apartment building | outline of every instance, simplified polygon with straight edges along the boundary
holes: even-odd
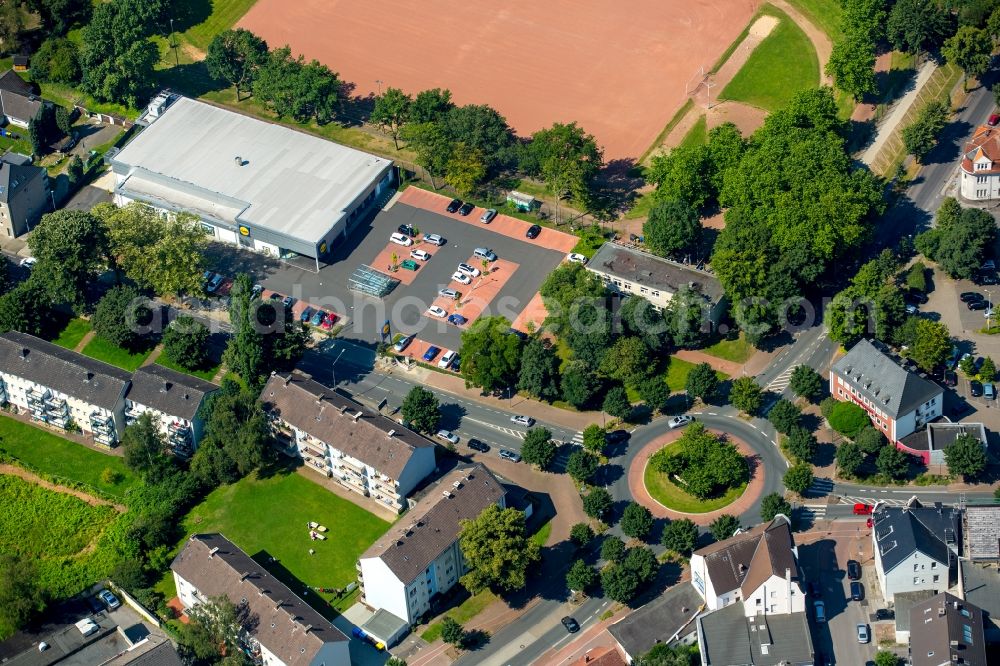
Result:
[[[125,398],[132,375],[120,369],[21,332],[10,331],[0,335],[0,400],[16,407],[36,421],[64,430],[78,428],[100,445],[111,447],[117,443],[125,426]]]
[[[20,236],[35,227],[43,214],[54,209],[48,176],[46,169],[32,165],[29,157],[15,153],[9,152],[0,156],[0,234],[13,238]]]
[[[133,424],[143,413],[149,413],[165,438],[172,452],[181,457],[190,457],[197,448],[203,429],[203,420],[198,413],[207,396],[217,389],[216,385],[193,376],[178,372],[157,364],[140,367],[132,376],[131,385],[126,396],[125,418],[128,425]]]
[[[421,498],[402,521],[391,529],[362,554],[357,564],[364,603],[375,610],[383,609],[410,625],[415,624],[421,616],[429,610],[432,597],[450,590],[467,570],[458,541],[461,520],[475,518],[492,504],[506,508],[506,493],[504,487],[486,467],[478,464],[453,470]]]
[[[221,534],[193,534],[171,565],[178,596],[186,611],[211,598],[224,597],[237,607],[237,615],[244,620],[238,638],[252,659],[263,666],[350,666],[349,639],[307,603]]]
[[[949,666],[962,663],[966,666],[985,666],[989,663],[985,646],[984,621],[984,611],[975,605],[945,592],[943,592],[910,608],[910,657],[908,663],[912,666]]]
[[[269,378],[260,396],[271,422],[276,446],[284,453],[302,458],[307,465],[328,477],[338,480],[345,488],[371,498],[398,512],[406,508],[406,498],[436,467],[434,444],[417,433],[300,373],[275,374]]]
[[[894,444],[942,415],[943,389],[936,384],[904,368],[870,341],[862,339],[848,353],[833,364],[829,377],[830,393],[836,400],[854,402],[866,411],[874,426],[884,433],[888,440]]]

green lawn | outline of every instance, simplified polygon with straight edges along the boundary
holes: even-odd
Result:
[[[108,495],[120,498],[138,481],[124,465],[122,458],[102,453],[65,439],[45,430],[6,416],[0,416],[0,449],[25,463],[28,467],[61,480],[73,481],[96,489]],[[119,477],[111,483],[102,480],[102,472],[109,469]]]
[[[237,21],[252,7],[256,0],[211,0],[211,14],[203,21],[189,28],[182,33],[183,38],[200,49],[205,50],[214,36],[234,26]],[[210,3],[195,2],[191,0],[181,0],[178,5],[190,5],[195,7]]]
[[[666,381],[672,392],[677,392],[685,390],[687,376],[696,364],[671,356],[665,376]],[[721,382],[729,377],[723,372],[716,371],[716,375]]]
[[[843,10],[841,4],[838,0],[788,0],[791,4],[809,19],[812,23],[825,32],[830,39],[835,42],[843,38],[841,23]]]
[[[685,136],[680,143],[680,147],[694,147],[707,144],[708,140],[707,115],[700,115],[698,119]]]
[[[756,350],[752,345],[747,342],[744,336],[741,334],[736,340],[723,339],[712,345],[701,350],[706,353],[721,359],[739,363],[744,363],[753,355]]]
[[[6,136],[0,137],[0,154],[9,150],[24,155],[32,155],[31,145],[27,138],[27,132],[18,128],[11,128],[10,131],[24,138],[16,139]]]
[[[72,318],[66,325],[56,338],[52,340],[53,343],[65,348],[72,350],[78,345],[83,338],[92,328],[88,320],[80,318]]]
[[[99,336],[95,336],[82,350],[83,354],[90,357],[110,364],[131,372],[139,368],[150,353],[150,349],[134,353],[129,352],[107,341]]]
[[[299,474],[282,471],[266,478],[253,474],[234,484],[217,488],[188,514],[183,523],[184,534],[219,531],[253,557],[273,556],[300,584],[294,586],[342,588],[357,579],[355,564],[359,555],[389,528],[390,524],[345,500]],[[310,541],[307,524],[311,520],[328,527],[325,541]],[[168,591],[166,582],[157,587]],[[317,551],[315,555],[308,554],[311,548]],[[320,595],[310,595],[312,602]],[[271,570],[280,578],[283,573]],[[295,584],[286,577],[283,582]],[[328,601],[332,595],[323,595]]]
[[[772,112],[785,105],[797,91],[816,87],[819,81],[819,63],[814,47],[804,32],[785,14],[768,6],[766,13],[776,16],[781,20],[771,33],[753,52],[748,60],[732,80],[719,95],[719,100],[731,100],[746,103]]]
[[[497,599],[496,595],[488,589],[478,594],[469,597],[458,606],[444,614],[463,625],[475,617]],[[427,629],[420,634],[421,638],[429,643],[440,637],[443,627],[442,622],[436,622],[429,625]]]
[[[540,527],[531,537],[532,541],[540,546],[544,546],[550,536],[552,528],[552,522],[550,519]]]
[[[75,497],[43,488],[14,476],[0,476],[0,551],[31,561],[36,568],[39,586],[55,598],[67,597],[78,592],[109,573],[111,564],[96,543],[101,534],[119,515],[111,506],[92,506]],[[0,640],[9,636],[13,628],[0,621]]]
[[[156,358],[155,363],[182,373],[198,377],[207,381],[211,381],[215,376],[221,366],[221,363],[215,363],[206,369],[190,370],[186,369],[170,360],[165,354],[162,353]]]
[[[726,506],[734,501],[742,495],[748,485],[744,483],[737,487],[730,489],[722,496],[705,500],[700,500],[692,496],[668,479],[667,475],[654,469],[652,465],[647,464],[644,471],[644,482],[647,490],[654,499],[667,508],[686,513],[705,513],[717,510]]]

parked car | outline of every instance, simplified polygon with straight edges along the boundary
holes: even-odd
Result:
[[[436,433],[436,437],[449,443],[453,445],[457,445],[460,441],[459,437],[452,432],[451,431],[442,429]]]
[[[37,263],[37,259],[34,257],[25,257],[19,261],[19,266],[30,269]],[[206,271],[204,277],[205,281],[207,281],[211,275],[210,271]]]
[[[424,234],[423,241],[437,246],[441,246],[445,244],[445,239],[441,236],[437,234]]]
[[[463,204],[462,200],[455,198],[447,205],[446,210],[449,213],[455,213],[461,208]]]
[[[314,311],[312,307],[307,306],[300,314],[300,321],[303,323],[308,323],[311,319]]]
[[[542,229],[540,225],[534,224],[529,227],[525,234],[526,238],[532,239],[536,238],[540,233]]]
[[[994,260],[990,259],[990,260],[985,261],[981,267],[981,271],[996,271],[996,264]]]
[[[401,224],[398,229],[399,233],[403,234],[404,236],[408,236],[412,238],[417,235],[416,229],[414,229],[412,224]]]
[[[946,386],[953,387],[957,386],[957,375],[954,371],[950,370],[946,370],[943,375],[943,382]]]
[[[818,600],[813,602],[813,606],[815,615],[815,619],[817,623],[821,623],[826,622],[825,604],[822,600]]]
[[[879,621],[890,620],[895,619],[895,615],[894,610],[890,609],[877,609],[875,612],[875,619]]]
[[[512,423],[525,426],[530,428],[535,423],[535,419],[531,417],[523,415],[513,415],[510,419]]]
[[[337,316],[333,313],[327,313],[320,325],[324,330],[330,330],[333,326],[337,320]]]
[[[461,326],[468,322],[467,318],[457,313],[452,313],[447,319],[448,322],[456,326]]]
[[[455,300],[459,299],[462,293],[453,289],[447,288],[441,288],[438,293],[441,296]]]
[[[923,292],[917,291],[908,291],[904,296],[905,299],[919,305],[926,304],[928,301],[928,297]]]
[[[397,232],[390,235],[390,242],[406,247],[412,245],[413,243],[412,239],[408,236]]]
[[[259,284],[254,284],[251,291],[251,298],[259,298],[265,288]]]
[[[80,620],[75,623],[76,627],[83,636],[88,636],[99,631],[100,627],[94,620],[88,617]]]
[[[870,642],[870,637],[869,628],[867,624],[857,624],[857,632],[858,642],[861,644],[866,644]]]
[[[813,581],[808,581],[808,591],[810,596],[815,599],[819,599],[822,593],[819,584]]]
[[[569,253],[567,256],[567,262],[573,263],[586,264],[588,260],[586,256],[578,253]]]
[[[438,367],[443,369],[447,369],[455,359],[456,352],[452,350],[446,350],[444,354],[441,358],[438,363]]]
[[[316,310],[311,318],[309,323],[314,326],[319,326],[323,320],[326,316],[326,312],[322,310]]]
[[[855,581],[861,579],[861,569],[860,565],[857,561],[853,560],[847,560],[847,573],[849,580]]]
[[[394,350],[398,353],[404,351],[415,338],[415,334],[410,334],[399,339],[394,345]]]
[[[970,310],[985,310],[989,307],[987,301],[981,299],[979,300],[973,300],[967,302],[967,308]]]
[[[120,607],[121,603],[113,593],[105,589],[98,594],[98,598],[107,606],[109,610],[114,610]]]
[[[440,353],[440,348],[436,346],[432,345],[428,347],[423,356],[423,360],[426,362],[430,362]]]
[[[431,316],[441,318],[445,318],[448,312],[439,306],[430,306],[425,313]]]
[[[489,224],[497,215],[497,211],[491,208],[484,211],[480,218],[480,222],[485,224]]]
[[[915,305],[911,304],[905,304],[905,312],[910,315],[915,315],[918,313],[918,309]]]
[[[477,277],[481,274],[480,270],[470,265],[463,262],[458,264],[457,271],[462,273],[471,277]]]
[[[481,247],[477,247],[474,251],[474,256],[481,259],[485,259],[490,262],[497,261],[497,255],[489,248]]]
[[[964,292],[960,294],[960,301],[967,303],[979,300],[983,300],[984,298],[982,294],[978,292],[973,292]]]
[[[426,261],[432,258],[430,254],[424,250],[419,249],[415,249],[410,251],[410,257],[422,261]]]
[[[972,380],[970,383],[970,393],[972,397],[981,397],[983,394],[983,386],[980,382],[976,380]]]
[[[479,440],[474,438],[470,438],[467,443],[468,447],[476,451],[487,453],[490,449],[489,445]]]
[[[980,275],[980,283],[984,285],[996,285],[998,282],[998,278],[995,272],[985,272]]]
[[[993,113],[989,117],[987,123],[990,127],[1000,125],[1000,114]]]
[[[984,382],[983,385],[983,395],[984,399],[991,400],[996,399],[996,393],[994,385],[992,382]]]
[[[854,601],[860,601],[863,599],[864,595],[863,585],[858,581],[852,581],[850,584],[851,599]]]
[[[462,216],[467,216],[473,211],[475,207],[473,203],[465,202],[458,210],[458,214]]]
[[[580,627],[577,621],[573,618],[569,616],[561,618],[561,622],[566,629],[570,633],[575,633],[579,631]]]
[[[606,434],[606,443],[613,445],[630,439],[631,435],[628,431],[619,429]]]
[[[508,449],[501,448],[498,452],[499,457],[516,463],[521,461],[521,457],[519,453]]]
[[[296,299],[290,296],[287,296],[282,299],[282,303],[283,307],[287,310],[291,308],[295,302]]]
[[[471,284],[471,278],[459,271],[452,274],[451,279],[465,285]]]
[[[671,418],[668,422],[668,427],[673,429],[687,425],[693,421],[693,417],[688,415],[679,415]]]

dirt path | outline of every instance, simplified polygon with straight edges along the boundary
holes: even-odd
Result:
[[[816,50],[819,63],[821,83],[825,85],[832,85],[832,79],[825,74],[825,67],[830,58],[832,51],[832,42],[825,32],[812,23],[808,18],[786,0],[769,0],[770,3],[785,13],[806,33]]]
[[[16,465],[1,463],[0,468],[0,474],[11,475],[53,491],[74,496],[92,506],[111,506],[122,513],[128,510],[126,506],[95,497],[82,491],[48,482],[37,475]]]
[[[93,330],[89,330],[83,337],[73,350],[74,352],[82,353],[83,350],[90,342],[95,336],[96,334]]]

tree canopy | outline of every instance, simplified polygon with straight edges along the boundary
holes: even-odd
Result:
[[[733,443],[725,440],[707,430],[702,423],[694,422],[685,429],[681,437],[672,445],[655,452],[648,463],[657,471],[670,476],[677,476],[683,481],[682,490],[699,499],[705,499],[746,482],[749,476],[749,470],[746,460]]]
[[[687,202],[675,199],[664,199],[656,202],[650,211],[647,221],[643,225],[644,242],[651,251],[663,257],[682,258],[685,253],[696,254],[700,249],[703,231],[697,210]]]
[[[239,102],[241,91],[251,91],[257,72],[268,62],[268,45],[264,40],[248,30],[241,28],[236,28],[221,32],[213,38],[209,45],[205,59],[205,64],[211,76],[227,82],[235,87],[237,99]]]
[[[27,241],[37,262],[32,271],[31,280],[47,292],[52,303],[67,303],[76,309],[82,308],[86,300],[87,289],[94,275],[108,263],[109,244],[105,228],[98,218],[86,212],[63,209],[43,216]]]
[[[522,445],[521,452],[523,459],[526,463],[534,465],[543,470],[547,469],[553,461],[556,455],[556,446],[552,439],[552,432],[542,427],[533,427],[526,432]]]
[[[945,459],[950,474],[961,475],[967,479],[974,479],[985,471],[988,460],[983,445],[977,437],[969,434],[963,434],[958,436],[954,442],[944,450]]]
[[[94,330],[100,337],[114,345],[126,350],[135,351],[150,341],[149,329],[152,319],[152,313],[147,299],[142,296],[138,290],[131,286],[124,285],[111,288],[98,303],[91,321]]]
[[[485,510],[475,519],[462,521],[459,544],[470,571],[460,578],[463,586],[473,594],[488,588],[510,591],[523,588],[526,582],[527,567],[540,559],[539,545],[526,536],[524,513],[514,508],[503,509],[493,504]]]
[[[83,43],[80,54],[80,63],[82,71],[81,89],[99,101],[124,103],[132,107],[140,106],[153,80],[154,67],[159,59],[158,47],[148,39],[155,28],[164,4],[159,0],[111,0],[94,6],[91,20],[82,30],[81,36]]]
[[[407,394],[401,406],[400,411],[404,419],[414,431],[427,435],[431,434],[437,431],[441,418],[439,402],[436,396],[428,390],[420,386],[414,386]]]

